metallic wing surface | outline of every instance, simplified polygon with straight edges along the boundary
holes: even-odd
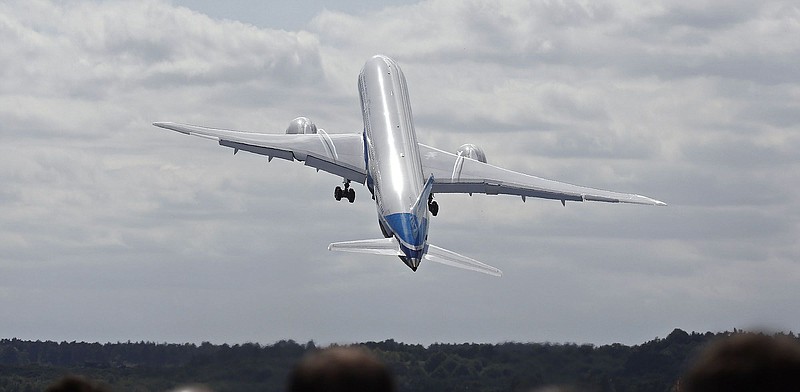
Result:
[[[640,195],[601,190],[554,181],[505,169],[459,154],[455,154],[437,149],[423,144],[419,144],[424,173],[433,175],[435,179],[433,193],[477,193],[493,195],[504,194],[526,197],[533,197],[566,201],[598,201],[616,203],[626,203],[650,205],[667,205],[660,201]]]
[[[192,125],[167,122],[157,122],[152,125],[186,134],[214,140],[223,146],[233,148],[235,153],[241,150],[267,156],[271,159],[276,157],[281,159],[303,161],[305,165],[337,175],[349,180],[364,184],[366,177],[363,140],[361,134],[328,134],[321,130],[308,134],[270,134],[218,129]]]

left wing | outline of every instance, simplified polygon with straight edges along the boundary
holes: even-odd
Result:
[[[432,174],[435,178],[433,193],[465,193],[504,194],[522,196],[523,200],[527,197],[534,197],[559,200],[563,203],[568,200],[573,201],[597,201],[617,203],[627,203],[653,205],[667,205],[662,202],[645,196],[594,189],[541,178],[505,169],[462,156],[443,151],[420,143],[419,149],[425,176]]]
[[[270,160],[275,157],[288,160],[303,161],[307,165],[342,177],[363,184],[366,179],[366,167],[362,134],[328,134],[320,128],[316,134],[269,134],[218,129],[170,122],[157,122],[152,125],[186,134],[216,140],[222,146],[233,148],[235,153],[241,150],[268,156]]]

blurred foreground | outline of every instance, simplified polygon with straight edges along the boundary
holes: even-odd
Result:
[[[640,345],[628,346],[616,344],[602,346],[542,343],[462,344],[435,344],[427,347],[396,342],[392,340],[354,345],[367,349],[388,365],[395,376],[399,391],[437,391],[463,389],[486,391],[513,390],[526,391],[556,385],[583,391],[668,391],[673,389],[678,379],[688,368],[692,360],[711,340],[735,334],[731,332],[711,333],[689,333],[676,329],[665,338],[658,338]],[[42,391],[65,374],[78,374],[100,382],[114,391],[132,391],[173,390],[181,385],[202,384],[216,391],[285,391],[290,369],[307,354],[319,350],[313,342],[300,344],[290,340],[268,345],[159,344],[147,342],[97,343],[23,341],[0,339],[0,391]],[[786,338],[797,343],[797,339],[791,332]]]

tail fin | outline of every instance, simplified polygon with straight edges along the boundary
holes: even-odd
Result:
[[[499,277],[502,275],[502,271],[496,268],[451,251],[429,244],[424,259],[446,265],[483,273]]]
[[[421,193],[415,202],[410,208],[410,213],[417,217],[421,218],[423,213],[427,207],[428,200],[432,191],[434,180],[433,174],[431,174],[424,187]]]

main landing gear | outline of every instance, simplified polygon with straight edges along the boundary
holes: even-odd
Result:
[[[350,180],[345,179],[343,183],[345,188],[338,186],[337,185],[334,192],[334,196],[337,201],[339,201],[343,198],[346,198],[352,204],[355,200],[355,193],[354,189],[350,188]]]
[[[432,216],[437,216],[439,209],[439,207],[437,202],[433,200],[433,195],[432,192],[429,196],[428,202],[428,206],[430,213],[431,211]]]

